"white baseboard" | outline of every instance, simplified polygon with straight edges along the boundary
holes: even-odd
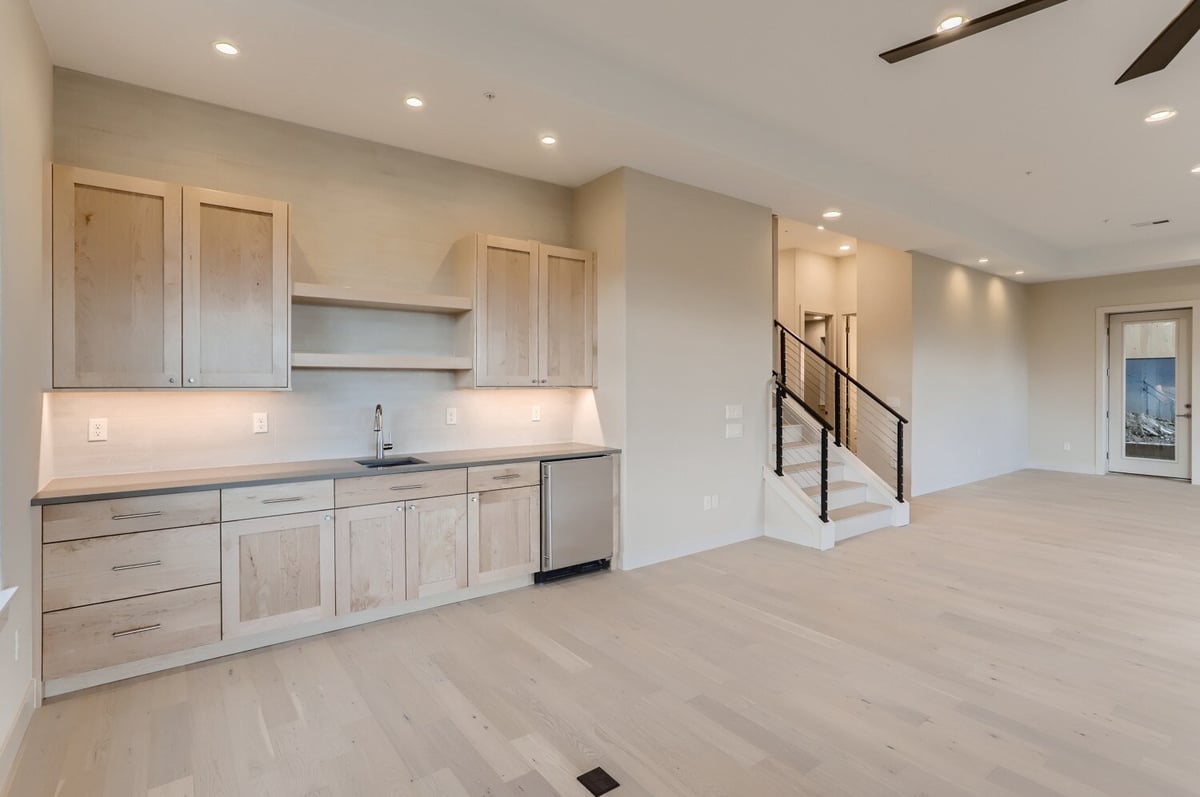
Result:
[[[8,795],[11,788],[17,757],[23,740],[36,708],[37,692],[37,682],[31,678],[28,683],[17,714],[0,743],[0,794]]]

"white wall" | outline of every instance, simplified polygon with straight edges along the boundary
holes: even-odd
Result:
[[[0,561],[3,587],[19,587],[0,634],[0,740],[20,731],[32,684],[32,546],[34,542],[29,500],[38,487],[42,394],[47,378],[48,343],[43,332],[48,310],[44,260],[49,250],[46,211],[51,140],[52,84],[50,61],[40,32],[26,0],[0,1]],[[11,760],[0,760],[0,785],[6,776]],[[15,753],[16,744],[6,744],[4,752]],[[13,655],[19,637],[19,656]]]
[[[1027,432],[1029,396],[1027,358],[1031,318],[1028,286],[922,254],[913,254],[913,370],[912,395],[913,447],[913,495],[919,495],[985,479],[1024,468],[1028,460]]]
[[[1084,473],[1096,473],[1097,383],[1098,372],[1096,316],[1098,308],[1183,301],[1200,301],[1200,266],[1033,285],[1030,290],[1032,316],[1029,347],[1030,419],[1028,432],[1030,465],[1034,467]],[[1200,457],[1200,423],[1193,423],[1193,451]],[[1200,374],[1200,350],[1193,352],[1193,369]]]
[[[451,273],[443,264],[452,244],[462,236],[482,231],[570,246],[572,198],[570,189],[215,106],[67,70],[55,70],[54,156],[58,162],[290,201],[294,280],[448,292]],[[570,440],[582,391],[455,390],[452,375],[435,373],[316,372],[296,370],[291,393],[55,393],[49,399],[53,475],[62,476],[360,455],[372,452],[371,418],[377,401],[384,405],[388,430],[400,452]],[[452,337],[448,319],[438,316],[298,306],[293,320],[296,349],[330,350],[333,336],[350,351],[449,353]],[[87,418],[108,417],[110,440],[105,443],[86,443]],[[252,436],[249,416],[256,411],[270,412],[271,433]],[[448,405],[459,408],[458,426],[444,425]],[[541,405],[543,421],[530,422],[532,405]]]
[[[596,248],[600,264],[620,259],[624,276],[602,275],[600,349],[602,362],[624,350],[624,395],[614,380],[604,380],[595,394],[605,442],[616,444],[611,434],[624,435],[622,567],[633,568],[762,535],[762,468],[767,456],[766,386],[771,372],[772,336],[771,214],[767,209],[624,168],[580,189],[575,200],[577,237]],[[725,439],[725,406],[742,404],[744,437]],[[703,511],[703,495],[719,495],[718,509]]]

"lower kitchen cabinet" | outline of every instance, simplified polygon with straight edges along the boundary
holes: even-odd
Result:
[[[490,491],[470,495],[468,506],[468,582],[474,585],[509,579],[533,573],[539,570],[541,514],[541,494],[539,485],[521,488]]]
[[[465,495],[429,498],[408,502],[405,514],[405,532],[407,552],[407,595],[410,600],[465,588],[468,584],[468,545],[467,500]]]
[[[334,552],[335,528],[333,511],[248,519],[222,524],[222,617],[224,638],[236,637],[334,616]]]
[[[341,615],[401,602],[407,599],[406,570],[405,516],[408,504],[402,502],[337,509],[336,514],[336,614]]]

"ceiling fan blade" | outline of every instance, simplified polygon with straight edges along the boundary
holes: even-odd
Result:
[[[957,28],[941,33],[936,33],[916,41],[880,54],[881,59],[893,64],[969,36],[974,35],[1067,1],[1065,0],[1023,0],[1000,10],[969,21]],[[1192,5],[1200,4],[1200,0],[1196,0]]]
[[[1180,14],[1153,42],[1121,76],[1115,83],[1120,84],[1161,70],[1167,67],[1179,53],[1200,30],[1200,0],[1193,0]]]

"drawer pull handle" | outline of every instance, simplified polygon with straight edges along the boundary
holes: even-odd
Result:
[[[149,632],[161,628],[161,624],[155,624],[112,633],[112,637],[117,638]]]
[[[111,567],[112,571],[117,572],[150,567],[159,566],[162,564],[162,560],[155,560],[141,563],[121,565]]]
[[[294,497],[289,497],[266,499],[261,500],[263,504],[273,504],[297,502],[303,500],[303,496],[292,496]]]
[[[399,485],[388,488],[393,491],[403,491],[416,489],[420,489],[428,486],[424,484],[416,484],[414,485]]]
[[[157,517],[162,515],[163,511],[152,511],[148,512],[120,514],[112,515],[112,520],[116,521]]]
[[[493,480],[508,480],[520,478],[520,473],[511,473],[509,474],[499,475],[493,476]]]

